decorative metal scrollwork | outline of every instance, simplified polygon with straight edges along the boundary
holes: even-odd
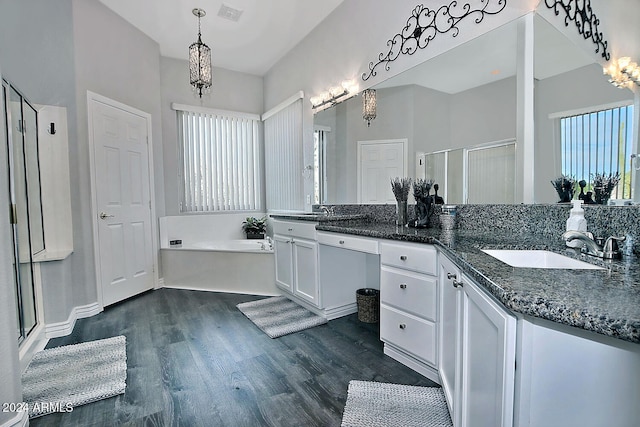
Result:
[[[595,52],[599,53],[602,48],[601,56],[607,60],[610,60],[610,54],[607,50],[608,42],[604,40],[603,33],[599,31],[598,27],[601,22],[593,12],[591,7],[590,0],[545,0],[545,4],[549,9],[553,9],[557,17],[560,13],[560,7],[565,13],[565,26],[569,26],[569,21],[574,21],[579,34],[585,39],[591,39],[596,46]]]
[[[506,6],[507,0],[477,0],[478,4],[475,8],[471,2],[460,2],[456,0],[442,6],[435,11],[421,4],[415,7],[401,32],[388,41],[389,50],[386,54],[382,51],[379,55],[377,63],[369,62],[369,71],[361,74],[364,81],[377,74],[376,69],[379,65],[384,64],[386,72],[390,70],[390,63],[394,61],[402,54],[412,55],[420,49],[426,48],[433,39],[439,34],[451,33],[455,38],[459,33],[458,23],[466,18],[475,17],[475,24],[482,22],[485,16],[499,14]]]

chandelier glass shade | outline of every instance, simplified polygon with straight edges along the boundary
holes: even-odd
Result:
[[[212,85],[212,74],[211,49],[201,40],[200,19],[207,14],[203,9],[196,8],[192,10],[193,14],[198,17],[198,38],[196,42],[192,43],[189,47],[189,57],[190,83],[197,94],[201,98],[203,94],[207,92]]]
[[[363,104],[363,118],[367,123],[368,126],[370,126],[371,121],[376,118],[376,113],[377,107],[376,102],[376,91],[373,89],[367,89],[362,92]]]
[[[609,66],[603,69],[603,73],[610,76],[609,82],[619,88],[626,88],[631,89],[636,85],[640,86],[640,66],[636,63],[632,61],[630,57],[622,57],[616,60],[612,60]]]

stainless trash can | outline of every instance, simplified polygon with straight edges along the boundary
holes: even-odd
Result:
[[[376,323],[379,321],[380,301],[380,291],[372,288],[364,288],[356,290],[356,298],[358,314],[358,320],[367,323]]]

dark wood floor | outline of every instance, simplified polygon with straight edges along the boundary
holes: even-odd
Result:
[[[436,384],[383,354],[378,326],[359,322],[355,314],[331,321],[324,325],[272,340],[251,323],[235,306],[239,303],[260,298],[255,296],[166,289],[147,293],[110,307],[99,315],[78,321],[71,335],[51,340],[48,347],[52,347],[105,338],[122,334],[127,338],[127,386],[125,394],[76,408],[70,413],[48,415],[31,421],[31,426],[109,426],[114,425],[139,426],[297,426],[339,426],[346,399],[348,382],[353,379],[431,386]]]

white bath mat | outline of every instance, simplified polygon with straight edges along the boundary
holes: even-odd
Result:
[[[327,320],[311,312],[303,307],[283,296],[279,296],[238,304],[237,307],[243,314],[270,337],[275,338],[327,323]]]
[[[126,385],[127,366],[126,359],[126,339],[123,335],[112,338],[47,349],[36,353],[22,377],[24,403],[28,404],[30,418],[48,414],[53,412],[68,411],[75,407],[124,393]]]
[[[348,387],[348,393],[341,426],[348,427],[452,427],[452,423],[443,391],[438,387],[425,387],[351,380]]]

